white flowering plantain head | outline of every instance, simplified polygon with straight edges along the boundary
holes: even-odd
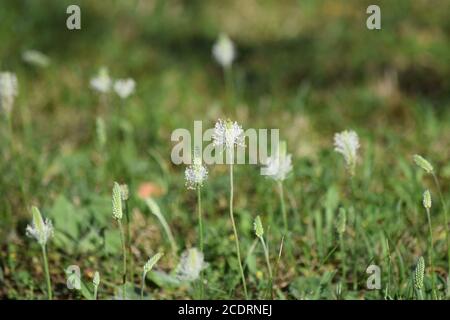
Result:
[[[196,248],[191,248],[184,251],[182,255],[179,263],[176,269],[176,274],[178,279],[182,281],[194,281],[199,278],[200,273],[203,269],[207,267],[207,265],[204,261],[204,257],[202,253]]]
[[[287,147],[285,141],[281,141],[277,152],[266,160],[265,175],[276,181],[281,181],[285,180],[293,168],[292,163],[292,158],[291,154],[287,154]]]
[[[31,225],[27,225],[26,230],[26,235],[29,237],[35,238],[41,246],[45,246],[47,242],[53,235],[53,227],[51,222],[48,218],[44,221],[38,208],[33,206],[32,209],[32,213],[33,217]]]
[[[109,75],[108,69],[106,67],[102,67],[99,71],[97,75],[93,77],[90,81],[90,84],[91,88],[101,93],[106,93],[110,91],[112,85],[112,81]]]
[[[187,188],[193,190],[203,186],[204,180],[205,182],[208,176],[208,172],[206,168],[202,165],[200,157],[194,156],[194,160],[192,165],[188,166],[185,171],[185,175],[186,185]]]
[[[212,137],[214,146],[220,147],[229,150],[234,150],[234,147],[237,146],[245,147],[245,141],[244,132],[242,128],[236,121],[226,120],[219,119],[216,123]]]
[[[122,193],[122,189],[118,183],[114,182],[113,190],[112,195],[112,210],[113,218],[117,220],[121,220],[123,215],[122,201],[123,197]]]
[[[126,78],[128,79],[119,79],[115,81],[114,86],[114,90],[119,97],[123,99],[129,98],[128,97],[132,94],[133,94],[135,90],[136,84],[134,80],[130,78]]]
[[[351,130],[346,130],[340,133],[336,133],[334,137],[334,150],[337,152],[342,154],[346,163],[349,172],[352,177],[355,173],[355,169],[358,155],[357,152],[360,147],[359,138],[356,132]]]
[[[235,58],[236,54],[235,48],[233,43],[230,39],[226,34],[221,34],[213,46],[212,52],[214,57],[219,64],[224,68],[230,68]]]
[[[10,72],[0,72],[0,112],[3,112],[8,115],[11,113],[13,106],[15,97],[17,97],[18,93],[18,83],[17,78],[15,74]]]

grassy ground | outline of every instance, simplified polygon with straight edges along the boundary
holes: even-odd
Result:
[[[146,295],[154,299],[199,298],[199,283],[179,283],[170,276],[184,248],[198,246],[196,194],[184,188],[184,167],[170,162],[171,132],[177,128],[193,129],[193,120],[202,120],[204,127],[212,127],[218,118],[232,118],[247,128],[278,128],[293,157],[294,173],[284,182],[289,228],[273,284],[273,296],[278,299],[354,299],[417,298],[412,276],[418,257],[423,256],[426,262],[424,296],[432,299],[432,274],[435,278],[439,298],[445,298],[448,265],[443,208],[431,176],[413,164],[412,155],[419,153],[433,163],[446,201],[450,207],[450,38],[450,2],[443,1],[430,6],[427,1],[377,1],[382,11],[382,31],[366,30],[366,7],[374,1],[177,1],[78,1],[82,10],[82,30],[69,32],[65,26],[67,5],[77,1],[2,1],[0,12],[0,69],[16,72],[20,90],[12,114],[12,132],[1,114],[0,139],[0,297],[12,299],[42,299],[47,297],[39,244],[25,236],[25,228],[31,219],[31,205],[38,206],[44,216],[52,219],[56,236],[47,245],[54,298],[62,299],[90,298],[94,270],[102,274],[98,298],[107,299],[120,294],[121,248],[117,226],[112,218],[111,195],[114,180],[129,186],[131,252],[128,297],[138,293],[143,264],[157,251],[166,253],[147,278]],[[262,247],[254,240],[253,219],[260,214],[266,232],[271,264],[275,266],[284,229],[276,184],[260,175],[258,166],[235,166],[235,212],[250,298],[267,298],[268,277]],[[202,191],[205,232],[205,298],[244,298],[235,252],[233,233],[228,213],[228,168],[218,165],[209,168],[209,178]],[[89,86],[89,80],[101,66],[108,66],[113,78],[133,77],[137,83],[136,93],[124,102],[111,93],[106,104]],[[221,69],[211,57],[211,47],[221,31],[226,31],[235,43],[239,54],[233,68],[234,97],[226,89]],[[350,186],[342,156],[333,151],[333,134],[351,128],[360,135],[360,158]],[[179,250],[174,255],[161,225],[137,193],[143,183],[152,184],[152,194],[172,230]],[[431,216],[434,239],[434,270],[430,269],[427,216],[422,204],[422,192],[429,187],[433,200]],[[38,49],[52,58],[49,68],[39,68],[24,63],[20,55],[26,49]],[[79,265],[86,286],[80,291],[67,290],[65,270],[69,265]],[[347,227],[343,237],[345,250],[342,256],[335,226],[340,207],[347,211]],[[368,290],[366,268],[375,263],[381,270],[381,290]],[[96,129],[97,116],[106,122],[107,143],[102,147]],[[347,269],[345,278],[340,270],[344,262]]]

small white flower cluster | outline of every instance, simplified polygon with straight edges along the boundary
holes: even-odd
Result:
[[[134,93],[136,84],[134,80],[130,78],[126,78],[128,79],[119,79],[115,81],[114,86],[114,90],[119,97],[123,99],[127,99],[130,95]]]
[[[185,173],[186,187],[189,189],[193,190],[203,186],[203,182],[207,180],[208,173],[207,169],[202,165],[200,157],[194,157],[194,160],[192,165],[186,168]]]
[[[18,94],[18,83],[17,78],[15,74],[10,72],[0,72],[0,112],[3,112],[7,114],[10,114],[12,110],[15,98]]]
[[[180,261],[176,269],[176,276],[179,280],[184,281],[194,281],[199,278],[201,271],[207,267],[207,263],[205,263],[203,254],[196,248],[192,248],[185,250],[181,256]]]
[[[124,79],[119,79],[113,82],[106,67],[101,67],[97,75],[90,80],[90,84],[91,88],[101,93],[108,93],[112,88],[121,99],[125,99],[135,92],[136,84],[134,80],[130,78]]]
[[[357,152],[360,147],[359,138],[355,131],[350,130],[346,130],[340,133],[336,133],[334,137],[334,141],[335,151],[342,154],[346,163],[348,169],[351,176],[353,176],[355,172],[354,173],[357,160]]]
[[[45,246],[49,238],[53,237],[53,226],[49,218],[44,221],[41,215],[39,210],[35,207],[32,208],[33,215],[33,219],[31,225],[27,225],[26,230],[26,235],[29,237],[35,238],[41,246]]]
[[[242,128],[236,121],[234,122],[230,120],[225,121],[220,118],[216,123],[212,137],[214,146],[222,147],[228,150],[232,150],[236,146],[245,147],[245,141],[244,132]]]
[[[291,154],[287,154],[286,147],[286,142],[282,141],[284,142],[280,143],[279,149],[276,155],[272,156],[267,159],[265,168],[267,176],[276,181],[282,181],[286,179],[288,175],[293,169],[292,162],[292,158]]]
[[[226,34],[221,34],[216,42],[213,47],[212,51],[213,55],[216,60],[223,68],[227,68],[231,67],[236,55],[234,44]]]

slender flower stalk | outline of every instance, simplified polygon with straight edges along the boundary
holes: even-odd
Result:
[[[346,164],[349,180],[348,187],[350,198],[354,195],[354,179],[356,167],[358,160],[358,152],[360,145],[358,134],[352,130],[346,130],[341,132],[334,135],[334,150],[342,155]],[[357,290],[358,283],[357,262],[357,247],[359,239],[359,231],[358,216],[356,213],[354,216],[354,228],[355,232],[354,241],[354,245],[352,249],[353,253],[354,266],[353,271],[353,289]],[[350,201],[353,199],[349,199]]]
[[[426,190],[423,195],[423,205],[426,210],[428,224],[429,230],[429,247],[428,252],[429,264],[431,268],[431,275],[432,285],[433,295],[435,299],[437,298],[436,287],[434,272],[433,256],[434,254],[433,241],[433,237],[431,220],[430,211],[432,204],[431,194],[430,194],[429,190]]]
[[[341,258],[342,278],[342,282],[344,282],[345,284],[347,271],[346,264],[346,255],[345,250],[344,235],[346,231],[346,211],[344,208],[340,208],[337,222],[336,227],[337,232],[339,237],[339,242],[341,254]]]
[[[51,282],[48,264],[46,245],[48,241],[53,235],[53,227],[51,222],[48,218],[44,221],[40,212],[38,208],[33,206],[32,209],[33,220],[31,225],[27,225],[26,230],[27,237],[28,236],[36,239],[41,247],[44,266],[44,270],[46,278],[47,290],[48,299],[52,301],[52,293]]]
[[[93,296],[94,300],[97,300],[98,294],[98,287],[100,283],[100,275],[98,271],[95,271],[93,281],[94,290],[94,294]]]
[[[125,299],[126,297],[126,289],[127,267],[127,256],[126,252],[127,252],[125,236],[124,229],[122,224],[123,210],[123,198],[122,189],[120,185],[116,182],[114,182],[113,190],[112,195],[112,206],[113,218],[117,221],[120,233],[121,239],[122,248],[123,256],[122,254],[123,260],[123,268],[122,281],[123,285],[122,290],[123,290],[122,294],[122,298]]]
[[[227,161],[229,158],[229,173],[230,187],[229,208],[229,212],[234,234],[238,263],[245,297],[248,299],[247,289],[241,258],[239,239],[235,222],[233,209],[234,201],[234,189],[233,174],[234,152],[236,146],[245,147],[244,134],[242,127],[237,122],[233,122],[230,120],[224,121],[220,119],[215,124],[214,132],[212,136],[214,145],[226,151]]]
[[[203,222],[202,213],[201,190],[204,182],[207,178],[208,172],[206,168],[202,164],[201,158],[197,155],[194,156],[193,164],[186,168],[185,172],[186,186],[189,189],[197,191],[197,200],[198,218],[199,230],[198,228],[199,236],[199,244],[201,253],[204,254],[204,241]],[[201,297],[203,298],[204,287],[203,274],[202,272],[201,277]]]
[[[437,188],[441,203],[444,213],[444,220],[446,237],[447,247],[447,260],[448,274],[450,278],[450,237],[449,224],[447,206],[443,196],[440,184],[434,169],[430,162],[421,156],[416,154],[413,157],[414,162],[427,173],[432,175],[436,188]]]
[[[288,231],[288,222],[284,196],[284,187],[283,183],[293,169],[292,165],[291,154],[287,154],[287,145],[285,141],[281,141],[275,155],[268,158],[266,162],[266,167],[262,169],[264,169],[263,174],[276,181],[278,188],[279,193],[282,216],[283,217],[284,231],[285,235]]]
[[[164,253],[160,253],[162,252],[156,254],[148,260],[144,266],[143,270],[141,288],[141,300],[143,300],[144,294],[145,285],[145,281],[147,273],[151,271],[156,264],[164,254]]]

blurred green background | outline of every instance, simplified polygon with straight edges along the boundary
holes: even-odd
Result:
[[[450,177],[450,1],[358,1],[336,0],[268,1],[132,0],[128,1],[2,0],[0,4],[0,70],[16,72],[19,82],[19,95],[12,115],[15,144],[14,151],[6,146],[6,129],[0,132],[0,237],[1,253],[0,296],[11,298],[34,298],[38,295],[42,270],[30,266],[39,265],[38,250],[27,250],[32,244],[24,236],[30,205],[37,205],[55,221],[55,227],[66,228],[56,242],[51,258],[56,285],[62,297],[77,297],[64,287],[64,268],[71,263],[84,263],[83,273],[89,277],[97,266],[117,273],[118,266],[109,266],[106,258],[100,262],[95,259],[95,250],[104,244],[104,234],[114,228],[110,219],[110,194],[113,181],[126,182],[135,196],[142,182],[150,182],[159,188],[158,199],[182,247],[196,244],[195,196],[184,190],[183,168],[170,163],[171,133],[176,128],[193,129],[193,120],[204,120],[204,127],[213,126],[218,117],[235,119],[246,128],[278,128],[294,158],[294,177],[288,181],[290,210],[299,248],[294,254],[300,260],[283,268],[279,297],[303,298],[303,279],[320,275],[333,268],[334,261],[321,262],[333,247],[333,238],[324,231],[326,239],[321,242],[318,225],[333,229],[333,213],[344,200],[345,175],[342,163],[332,150],[332,137],[335,132],[350,128],[361,134],[362,150],[358,198],[368,226],[368,237],[360,249],[371,254],[372,259],[382,259],[382,249],[373,243],[383,231],[400,243],[407,264],[413,262],[421,247],[411,239],[421,233],[420,196],[422,188],[414,169],[409,167],[411,154],[425,154],[438,166],[447,196]],[[225,260],[233,245],[227,231],[219,227],[227,221],[227,177],[225,168],[212,168],[205,198],[206,219],[210,220],[207,260],[216,261],[209,276],[214,287],[224,287],[219,283],[237,283]],[[269,214],[268,222],[276,223],[278,206],[271,184],[260,176],[257,168],[237,168],[238,190],[236,204],[245,249],[252,241],[252,219],[257,214]],[[134,211],[135,259],[139,265],[153,252],[167,247],[157,221],[151,218],[144,204],[136,196],[130,200]],[[137,84],[137,92],[123,104],[114,96],[109,101],[109,109],[98,113],[99,97],[88,85],[101,66],[107,66],[113,78],[133,77]],[[220,32],[226,32],[236,45],[237,58],[233,66],[234,99],[228,99],[221,67],[212,58],[211,49]],[[105,152],[99,149],[96,134],[96,116],[116,119],[121,130],[118,136],[110,132]],[[23,62],[22,53],[32,48],[49,56],[51,64],[44,69]],[[77,3],[81,9],[81,30],[68,31],[66,7]],[[381,6],[381,30],[368,30],[366,9],[371,3]],[[154,290],[156,297],[187,297],[186,291]],[[252,287],[259,287],[255,269],[251,269]],[[227,298],[227,290],[217,290],[211,297]],[[162,268],[170,269],[175,262],[169,259]],[[114,245],[103,254],[115,256]],[[361,297],[363,293],[356,289],[351,297]],[[405,266],[398,275],[408,272]]]

